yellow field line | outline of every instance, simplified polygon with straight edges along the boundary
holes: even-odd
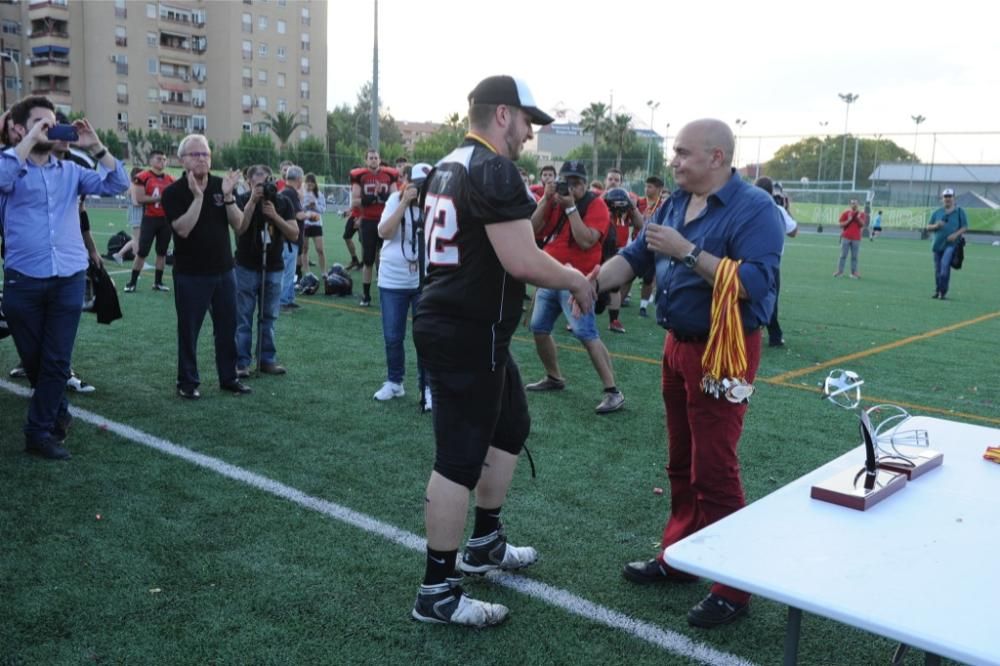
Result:
[[[854,360],[867,357],[875,354],[894,349],[916,342],[938,336],[948,332],[1000,317],[1000,310],[975,318],[882,345],[840,357],[815,365],[787,372],[768,378],[770,382],[782,382],[830,367],[835,366]]]
[[[988,422],[994,424],[1000,424],[1000,418],[986,416],[955,411],[942,408],[910,403],[875,396],[865,397],[865,401],[874,404],[891,404],[915,411],[934,413],[953,418],[962,418]],[[822,395],[823,391],[817,386],[802,385],[768,379],[758,378],[757,381],[776,386],[811,392]]]

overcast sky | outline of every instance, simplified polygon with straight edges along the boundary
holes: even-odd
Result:
[[[935,150],[937,161],[1000,162],[1000,136],[968,138],[943,133],[1000,131],[1000,42],[995,31],[1000,19],[1000,3],[956,1],[935,3],[842,0],[838,3],[786,2],[687,2],[641,1],[595,4],[514,0],[495,3],[470,0],[379,0],[380,93],[383,111],[388,109],[397,120],[441,122],[454,111],[465,115],[467,94],[482,77],[503,72],[527,81],[539,105],[548,110],[566,109],[571,120],[592,101],[614,102],[615,113],[632,113],[636,126],[650,127],[649,100],[660,103],[651,121],[657,133],[672,135],[687,121],[711,115],[733,124],[737,118],[746,120],[743,136],[819,134],[824,120],[830,133],[843,133],[846,106],[837,93],[860,94],[850,109],[849,130],[852,134],[885,134],[910,151],[918,137],[918,154],[927,162]],[[330,3],[328,105],[354,104],[360,87],[372,77],[373,0]],[[913,115],[926,116],[915,138]]]

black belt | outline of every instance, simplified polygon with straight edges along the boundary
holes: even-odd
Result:
[[[688,333],[677,331],[672,329],[668,329],[670,334],[677,342],[686,343],[707,343],[709,337],[709,333]],[[758,328],[744,330],[744,335],[749,336],[753,334],[759,329]]]
[[[708,341],[709,333],[698,333],[694,334],[681,332],[671,329],[669,332],[674,339],[678,342],[687,343],[705,343]]]

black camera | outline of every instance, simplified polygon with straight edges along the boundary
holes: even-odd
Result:
[[[262,184],[262,196],[264,200],[272,203],[272,204],[276,203],[276,199],[278,192],[276,184],[270,178]]]
[[[563,196],[569,196],[569,185],[567,181],[563,180],[558,180],[556,183],[556,191],[558,195]]]

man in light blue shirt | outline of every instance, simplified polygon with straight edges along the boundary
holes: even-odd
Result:
[[[5,200],[3,227],[6,249],[4,269],[4,310],[23,366],[34,390],[24,428],[27,452],[51,459],[68,459],[70,455],[63,445],[71,419],[65,394],[73,346],[81,314],[88,257],[81,233],[77,197],[88,194],[115,195],[127,190],[129,182],[122,163],[110,155],[87,120],[78,120],[72,123],[79,137],[76,147],[91,151],[98,162],[98,171],[86,170],[70,161],[61,161],[52,156],[53,142],[47,133],[57,124],[53,102],[42,96],[31,96],[16,104],[9,113],[18,139],[17,145],[0,153],[0,194]]]

